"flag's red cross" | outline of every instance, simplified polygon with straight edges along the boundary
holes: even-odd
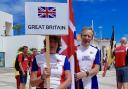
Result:
[[[48,7],[46,7],[46,11],[42,13],[45,13],[48,18],[49,14],[55,14],[55,11],[50,11],[49,12]]]

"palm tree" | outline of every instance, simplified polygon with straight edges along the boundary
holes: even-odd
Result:
[[[18,34],[20,31],[22,26],[20,25],[22,24],[17,24],[13,26],[13,30],[15,30]]]

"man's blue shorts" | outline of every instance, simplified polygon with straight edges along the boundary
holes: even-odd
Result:
[[[27,80],[27,74],[23,75],[20,75],[20,82],[26,84]]]
[[[118,82],[123,83],[128,82],[128,66],[124,67],[118,68],[116,70],[116,77]]]

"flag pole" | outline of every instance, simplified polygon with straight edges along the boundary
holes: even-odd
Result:
[[[46,37],[46,64],[49,69],[50,69],[50,48],[49,41],[50,43],[49,39],[49,36],[48,35],[44,36]],[[46,81],[47,87],[47,89],[50,89],[50,77],[51,76],[47,77]],[[45,2],[46,0],[43,1]]]
[[[115,29],[113,24],[112,26],[112,34],[110,43],[111,49],[111,58],[113,58],[113,54],[114,46],[114,42],[115,36],[114,35],[114,31]]]
[[[44,36],[46,37],[46,64],[49,69],[50,69],[50,53],[49,40],[49,36],[48,35]],[[47,77],[46,81],[47,85],[47,89],[50,89],[50,77]]]
[[[91,26],[94,31],[94,23],[92,18],[92,22]]]
[[[91,23],[91,26],[93,31],[94,30],[94,23],[92,18],[92,23]],[[94,37],[93,37],[92,43],[94,44]],[[95,36],[95,35],[94,36]]]

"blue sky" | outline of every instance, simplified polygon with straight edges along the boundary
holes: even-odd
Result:
[[[81,29],[85,26],[91,26],[93,19],[94,24],[95,36],[98,38],[111,38],[112,29],[112,25],[116,26],[115,27],[115,35],[116,41],[120,41],[119,40],[122,36],[126,36],[128,39],[128,9],[127,11],[128,5],[127,6],[128,0],[73,0],[74,17],[75,21],[76,31],[78,33],[80,33]],[[21,24],[22,26],[22,30],[20,33],[20,34],[24,34],[24,1],[28,1],[26,0],[0,0],[0,10],[3,11],[13,14],[14,18],[14,24],[17,23]],[[65,0],[46,0],[48,1],[65,2],[67,1]],[[27,0],[30,1],[40,1],[38,0]],[[39,0],[42,1],[44,0]]]

